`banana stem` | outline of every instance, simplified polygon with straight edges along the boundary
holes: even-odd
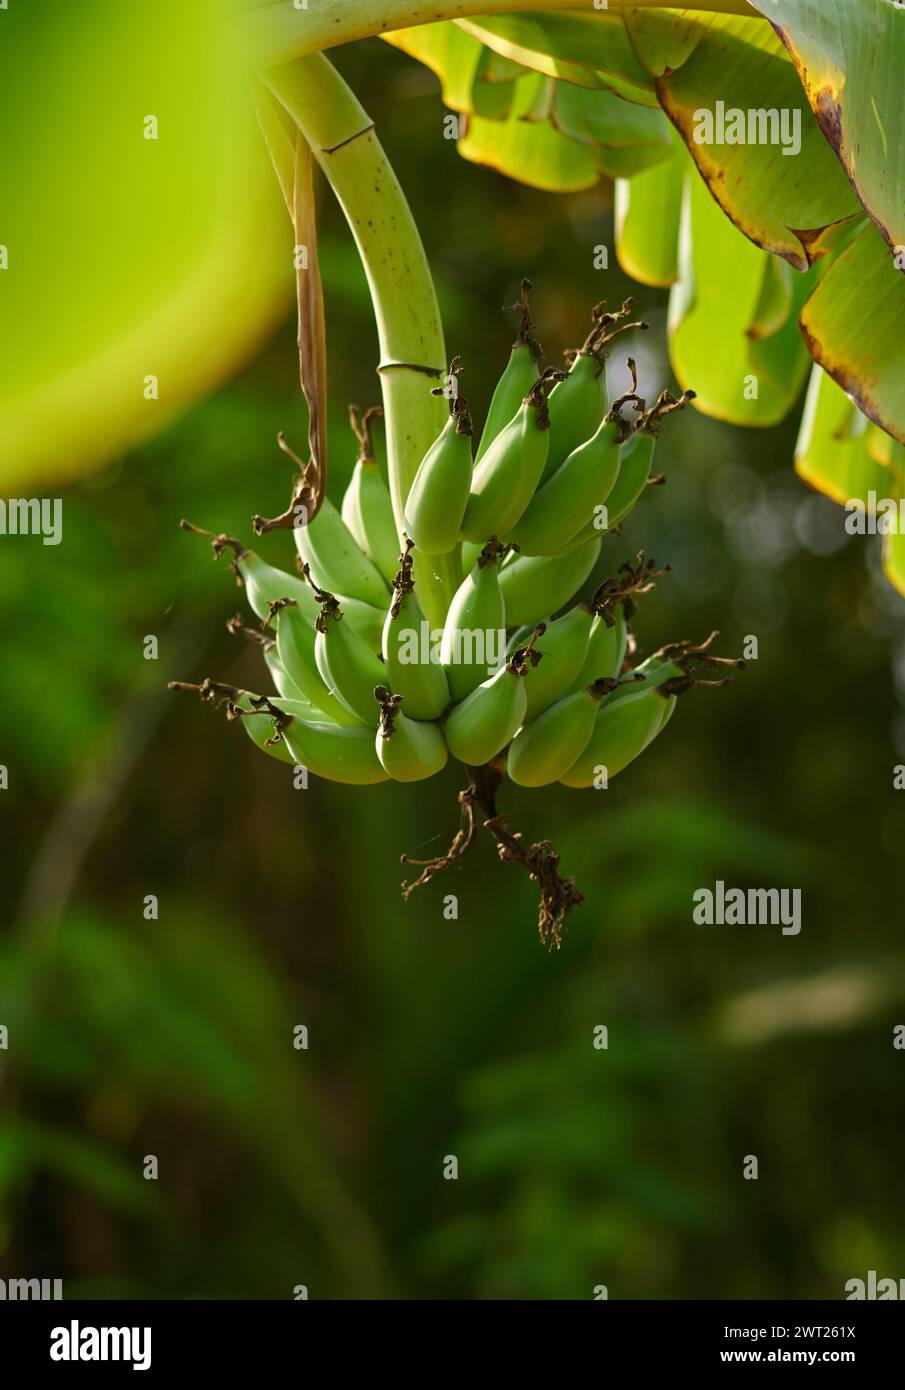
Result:
[[[585,15],[589,14],[589,0],[549,0],[542,6],[535,0],[452,0],[317,0],[308,7],[296,8],[285,0],[270,0],[242,18],[249,26],[257,62],[263,66],[275,65],[352,41],[398,29],[492,13],[497,14],[521,12],[542,9],[546,12],[571,10]],[[760,18],[756,9],[745,0],[691,0],[683,8],[698,11],[724,13]],[[614,11],[629,8],[663,8],[663,0],[608,0],[607,10]]]
[[[421,239],[401,187],[376,136],[371,119],[331,63],[320,52],[264,74],[262,80],[292,118],[308,142],[349,223],[366,274],[375,314],[381,358],[379,367],[386,429],[391,500],[401,547],[405,501],[420,460],[443,426],[446,404],[430,391],[446,375],[446,355],[441,321],[433,281]],[[433,559],[432,565],[450,596],[458,583],[459,557],[456,552]],[[296,11],[280,5],[294,15],[313,19],[316,11]]]

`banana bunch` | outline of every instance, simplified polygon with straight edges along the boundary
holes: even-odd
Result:
[[[630,625],[640,598],[661,574],[642,554],[573,603],[596,567],[604,536],[621,526],[649,484],[661,423],[690,399],[664,392],[650,408],[638,393],[635,365],[629,358],[632,390],[611,399],[605,368],[614,338],[631,327],[632,300],[611,314],[597,305],[585,343],[567,357],[566,371],[543,366],[523,282],[519,333],[493,397],[474,457],[472,416],[459,388],[462,360],[454,358],[441,393],[450,400],[447,422],[422,459],[405,500],[403,534],[397,534],[380,441],[380,410],[349,412],[359,451],[340,509],[326,497],[309,525],[292,524],[299,574],[279,570],[234,538],[212,535],[215,555],[232,548],[232,566],[260,625],[260,646],[272,690],[249,692],[207,681],[193,688],[205,699],[221,698],[263,752],[330,780],[362,785],[384,781],[415,782],[440,773],[451,755],[473,771],[493,765],[520,786],[600,787],[642,753],[670,720],[678,697],[693,686],[727,683],[717,670],[726,663],[703,644],[676,642],[636,665]],[[457,583],[446,595],[435,571],[440,556]]]

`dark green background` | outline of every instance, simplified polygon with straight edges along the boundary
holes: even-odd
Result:
[[[455,829],[458,767],[423,785],[355,789],[316,782],[305,792],[213,711],[163,689],[171,677],[260,684],[256,654],[224,631],[243,596],[204,543],[177,530],[180,516],[250,539],[250,514],[281,511],[291,478],[273,436],[304,437],[288,286],[286,323],[249,368],[148,446],[64,492],[64,543],[54,550],[29,537],[0,545],[3,623],[0,757],[11,783],[1,797],[4,919],[0,945],[0,1020],[10,1032],[0,1063],[0,1276],[62,1276],[67,1296],[288,1297],[299,1283],[314,1297],[590,1298],[601,1283],[613,1298],[840,1297],[847,1278],[904,1273],[901,1066],[892,1031],[905,1017],[899,891],[905,803],[892,784],[903,722],[894,679],[905,607],[881,581],[876,542],[844,541],[843,514],[798,483],[789,466],[798,422],[755,434],[686,413],[666,430],[655,462],[668,478],[604,546],[601,579],[640,548],[673,566],[634,623],[641,650],[720,627],[719,648],[732,655],[755,633],[760,655],[732,690],[691,692],[661,740],[605,792],[505,790],[500,803],[528,838],[552,837],[587,898],[552,958],[538,946],[533,886],[482,842],[462,869],[402,902],[400,853],[434,854]],[[629,285],[618,269],[593,270],[593,246],[612,245],[611,189],[566,198],[531,191],[462,161],[445,138],[434,79],[376,40],[342,52],[341,64],[373,117],[412,204],[437,281],[449,347],[466,361],[462,386],[480,419],[512,339],[511,303],[524,273],[537,283],[534,311],[550,360],[584,336],[591,303],[635,293],[653,328],[638,348],[646,390],[665,385],[665,295]],[[328,310],[333,494],[338,499],[354,457],[345,404],[376,401],[376,345],[364,280],[343,221],[324,190],[321,252]],[[802,888],[804,930],[694,926],[691,894],[720,878],[733,885]],[[259,546],[273,563],[291,563],[291,542],[278,532]],[[444,893],[458,894],[459,921],[443,920]],[[144,635],[159,636],[160,661],[143,660]],[[292,1050],[294,1024],[308,1025],[310,1049]],[[145,894],[159,896],[159,921],[143,920]],[[145,1154],[158,1156],[159,1181],[141,1178]],[[459,1157],[459,1181],[441,1176],[447,1154]],[[742,1179],[747,1154],[759,1157],[759,1180]],[[609,1050],[593,1049],[595,1025],[609,1028]]]

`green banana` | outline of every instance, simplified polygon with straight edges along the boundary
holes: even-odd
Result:
[[[511,419],[498,434],[473,472],[469,497],[460,529],[467,540],[480,541],[492,534],[501,536],[515,525],[529,504],[543,472],[549,445],[549,420],[547,396],[554,384],[565,375],[551,368],[538,378]]]
[[[310,772],[327,780],[356,785],[370,785],[388,780],[388,775],[380,763],[374,745],[373,730],[360,724],[350,727],[344,727],[329,723],[310,722],[302,718],[294,718],[283,730],[282,735],[295,764],[305,767]]]
[[[291,599],[304,619],[312,626],[321,608],[310,587],[305,581],[290,573],[271,566],[253,551],[243,550],[235,562],[237,571],[244,581],[248,598],[253,611],[262,621],[266,621],[274,606],[286,598]],[[341,594],[337,596],[347,620],[373,652],[380,652],[385,611],[367,602]]]
[[[362,413],[354,406],[349,406],[350,421],[359,443],[359,454],[343,498],[340,516],[363,552],[375,565],[385,579],[392,581],[396,570],[399,545],[389,490],[375,456],[371,433],[372,419],[383,414],[379,406]]]
[[[557,619],[546,624],[544,633],[538,648],[544,658],[543,662],[528,672],[525,678],[527,700],[526,719],[533,720],[568,691],[570,685],[582,668],[585,658],[591,626],[594,620],[594,610],[590,602],[575,606]]]
[[[642,552],[633,563],[623,563],[615,577],[599,585],[592,596],[574,607],[548,625],[539,649],[546,656],[543,665],[528,673],[525,681],[528,700],[528,720],[535,720],[540,713],[564,696],[591,686],[601,679],[616,677],[617,646],[619,642],[616,612],[623,614],[621,630],[624,647],[625,619],[634,615],[638,597],[653,589],[656,578],[667,571],[655,571],[653,560],[645,562]],[[595,639],[595,650],[589,655],[591,633],[600,633],[601,627],[604,633],[613,634],[607,643],[599,634]],[[602,662],[600,668],[588,663],[592,660]],[[618,662],[621,666],[622,655],[619,651]]]
[[[318,605],[307,583],[291,573],[275,568],[265,561],[255,552],[241,548],[235,560],[235,569],[243,581],[249,604],[256,616],[264,623],[268,620],[274,605],[285,599],[290,599],[297,605],[304,616],[313,622],[318,612]]]
[[[606,313],[602,304],[596,306],[592,314],[592,327],[583,345],[573,354],[569,373],[550,395],[550,439],[548,456],[540,482],[546,482],[560,467],[573,451],[595,434],[607,409],[606,354],[613,339],[621,333],[635,328],[646,329],[646,323],[624,323],[634,309],[634,299],[626,299],[620,310],[612,314]]]
[[[440,654],[452,698],[458,703],[485,679],[489,671],[502,659],[503,651],[497,652],[496,641],[505,642],[506,611],[501,592],[499,562],[504,549],[493,537],[484,547],[470,572],[459,587],[451,602],[444,626]]]
[[[593,536],[620,525],[632,510],[649,482],[655,445],[661,423],[665,416],[683,408],[694,396],[695,392],[687,391],[677,400],[669,391],[664,391],[653,406],[643,411],[622,449],[618,475],[605,502],[606,507],[605,522],[595,516],[578,530],[564,548],[565,553]]]
[[[450,399],[449,416],[441,432],[421,461],[405,503],[406,529],[417,547],[428,555],[440,556],[456,548],[472,482],[472,423],[465,400],[457,394],[457,387]],[[448,382],[456,382],[461,369],[460,360],[457,356],[450,365]],[[433,394],[440,394],[446,388],[434,388]]]
[[[461,546],[460,555],[463,575],[469,573],[481,552],[483,548],[483,542],[479,543],[464,541]]]
[[[282,663],[279,658],[275,639],[272,639],[263,646],[264,659],[275,688],[279,697],[303,703],[310,712],[306,717],[312,718],[316,707],[309,702],[288,675]]]
[[[413,782],[426,779],[441,771],[446,764],[448,756],[446,744],[438,726],[432,722],[423,722],[410,718],[400,711],[401,696],[391,692],[384,686],[378,685],[373,692],[380,711],[380,720],[375,743],[377,755],[381,765],[392,779],[401,782]]]
[[[245,587],[249,603],[264,628],[275,626],[278,658],[288,677],[304,698],[336,722],[347,724],[354,719],[324,684],[316,665],[314,648],[315,638],[314,621],[319,613],[319,606],[307,582],[270,565],[254,552],[246,549],[239,541],[224,535],[216,536],[184,520],[180,522],[182,528],[212,539],[214,554],[217,559],[225,548],[231,547],[237,555],[232,565]]]
[[[565,785],[578,788],[596,785],[599,770],[604,770],[608,781],[641,754],[667,724],[674,710],[677,697],[695,686],[720,686],[730,683],[732,678],[702,679],[696,674],[701,665],[710,672],[720,666],[744,667],[744,660],[713,657],[708,649],[716,633],[712,633],[704,643],[696,644],[685,641],[668,645],[656,652],[620,683],[603,701],[595,719],[590,741],[575,762],[559,779]]]
[[[418,587],[420,607],[433,628],[442,629],[453,597],[462,579],[463,571],[457,550],[442,556],[431,556],[415,548],[411,552],[413,578]]]
[[[372,694],[375,686],[382,683],[385,675],[383,664],[358,635],[343,619],[342,609],[334,595],[315,586],[315,592],[322,605],[315,623],[314,655],[317,668],[325,684],[347,710],[363,723],[375,728],[379,720],[379,713]]]
[[[234,708],[247,716],[241,719],[242,725],[254,744],[267,754],[286,764],[294,765],[295,760],[282,737],[277,738],[273,721],[266,718],[266,708],[260,704],[261,698],[243,690],[234,703]],[[278,701],[267,700],[270,705],[281,713],[310,718],[310,705],[286,698],[282,698]],[[257,706],[252,701],[259,702]]]
[[[384,610],[388,595],[388,585],[371,560],[363,553],[339,512],[329,498],[324,498],[319,510],[310,525],[293,527],[293,534],[301,562],[308,565],[312,576],[330,592],[346,595]]]
[[[534,332],[534,325],[531,320],[528,294],[531,288],[531,281],[524,279],[521,286],[521,305],[521,323],[505,369],[496,386],[488,410],[475,462],[479,462],[499,433],[515,414],[521,402],[530,391],[538,378],[538,364],[543,354]]]
[[[620,473],[620,448],[630,429],[621,416],[621,408],[631,400],[637,410],[644,410],[644,402],[637,392],[637,378],[634,359],[628,359],[634,389],[615,400],[594,434],[570,453],[558,470],[539,488],[522,518],[506,539],[516,543],[521,553],[531,555],[550,555],[558,553],[595,515],[595,508],[606,503]]]
[[[524,787],[537,787],[547,785],[566,775],[580,756],[591,738],[602,697],[614,689],[616,682],[608,677],[559,700],[547,708],[533,721],[524,725],[515,736],[509,748],[506,771],[513,782]]]
[[[617,604],[612,615],[612,625],[602,613],[595,616],[591,625],[584,662],[578,674],[566,693],[573,693],[590,684],[596,679],[607,677],[618,677],[621,673],[628,641],[628,628],[624,606]]]
[[[448,749],[459,760],[471,766],[480,766],[491,761],[504,749],[524,722],[527,706],[524,678],[528,670],[542,658],[534,648],[534,643],[544,630],[540,625],[528,645],[520,649],[493,675],[479,685],[451,710],[443,729]]]
[[[607,781],[638,757],[665,726],[673,712],[676,700],[664,678],[665,692],[659,683],[637,688],[614,703],[604,702],[595,719],[591,736],[584,749],[570,768],[559,776],[559,780],[567,786],[577,788],[593,786],[599,769],[605,769]]]
[[[585,544],[561,556],[511,556],[501,567],[499,581],[509,624],[513,626],[533,625],[546,615],[563,607],[585,582],[596,564],[601,549],[601,538],[599,534]]]
[[[433,634],[419,604],[412,575],[411,541],[403,554],[394,587],[394,598],[387,615],[383,631],[383,653],[387,680],[404,701],[410,718],[423,721],[439,718],[450,703],[449,685],[433,641]]]
[[[273,609],[271,624],[276,629],[277,656],[288,677],[301,693],[302,697],[320,710],[319,720],[327,718],[341,725],[348,725],[361,722],[336,696],[332,681],[325,683],[316,659],[316,624],[308,619],[293,600],[280,604],[278,600]]]
[[[586,605],[594,615],[589,632],[584,662],[577,676],[567,688],[567,693],[574,693],[600,679],[620,676],[629,639],[628,622],[636,612],[638,598],[652,591],[656,580],[669,571],[669,566],[657,571],[653,560],[645,561],[643,552],[639,552],[634,562],[627,562],[620,566],[616,576],[602,583]]]

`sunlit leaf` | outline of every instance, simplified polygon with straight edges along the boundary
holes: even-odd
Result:
[[[609,84],[609,79],[622,84],[635,100],[656,104],[651,78],[638,59],[619,15],[599,11],[592,14],[533,13],[498,16],[482,16],[479,20],[459,20],[458,25],[504,57],[549,76],[559,77],[582,86],[601,88]]]
[[[664,108],[675,124],[708,187],[729,218],[758,245],[787,259],[796,269],[805,269],[821,248],[814,234],[860,211],[853,191],[826,143],[804,97],[793,66],[772,30],[758,20],[715,15],[684,64],[657,79],[657,90]],[[743,126],[744,143],[726,143],[738,135],[734,120]]]
[[[442,97],[445,104],[455,111],[468,112],[473,111],[472,90],[475,80],[484,67],[484,47],[478,40],[450,21],[391,31],[383,36],[386,42],[417,59],[433,71],[440,80]]]
[[[890,250],[874,226],[869,223],[834,260],[801,312],[801,327],[812,355],[854,400],[861,411],[900,442],[905,442],[905,343],[901,334],[905,316],[905,281],[895,268]]]
[[[674,9],[624,9],[622,17],[632,45],[645,69],[654,77],[660,77],[665,71],[678,69],[688,58],[706,29],[710,17],[701,13]]]
[[[860,413],[845,393],[821,367],[815,365],[812,369],[795,452],[795,470],[808,484],[842,505],[853,499],[866,501],[869,490],[887,496],[895,485],[894,474],[872,458],[867,446],[869,423]]]
[[[585,146],[559,133],[548,120],[538,120],[538,102],[547,103],[550,99],[550,82],[539,74],[531,74],[516,83],[517,92],[508,119],[503,122],[486,120],[471,115],[458,145],[459,153],[473,162],[487,165],[530,186],[549,191],[574,191],[591,187],[599,180],[600,172],[592,147]]]
[[[617,257],[623,269],[641,283],[661,287],[672,285],[678,276],[678,246],[682,196],[687,159],[682,148],[674,148],[669,159],[650,170],[629,179],[618,179],[615,189],[615,228]]]
[[[905,243],[905,104],[903,100],[903,74],[905,70],[905,12],[894,0],[751,0],[754,5],[770,20],[792,57],[818,122],[867,210],[891,248]]]
[[[681,386],[697,391],[696,405],[705,413],[737,424],[768,425],[780,421],[796,400],[808,372],[809,360],[795,321],[800,304],[813,280],[814,272],[795,275],[788,317],[776,333],[760,339],[752,337],[752,327],[758,325],[768,257],[738,232],[717,206],[702,181],[692,172],[687,178],[683,202],[679,248],[679,277],[671,292],[669,314],[671,363]]]

